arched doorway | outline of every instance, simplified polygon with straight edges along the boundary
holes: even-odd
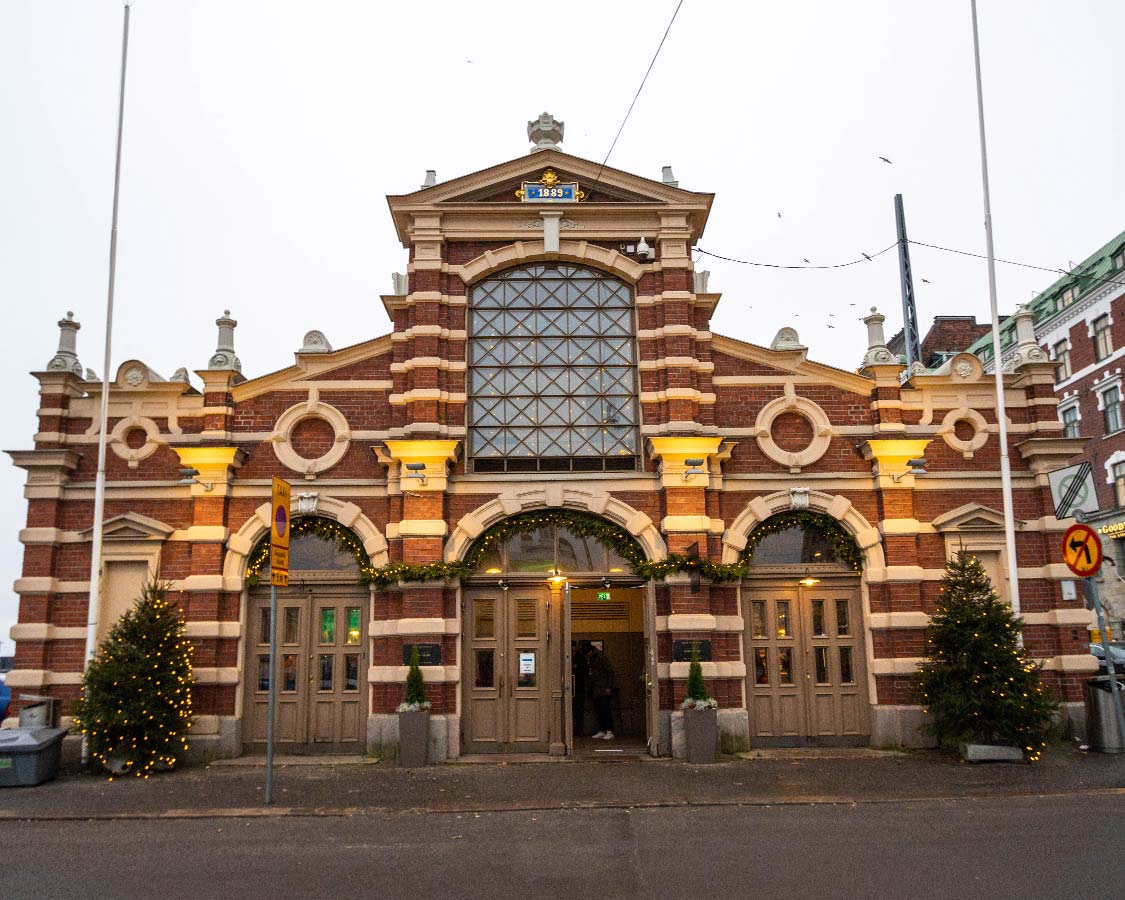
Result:
[[[552,754],[646,752],[656,713],[655,678],[647,669],[656,652],[646,632],[646,591],[643,582],[631,573],[633,565],[645,558],[640,546],[623,529],[595,516],[563,510],[546,510],[505,519],[477,539],[466,558],[473,572],[463,583],[462,748],[469,753],[548,752]],[[598,710],[610,721],[609,729],[598,721]]]
[[[746,693],[752,743],[759,746],[864,745],[870,740],[870,718],[860,581],[862,554],[851,535],[834,517],[818,512],[788,511],[769,517],[752,531],[742,556],[747,572],[741,587],[747,667]]]
[[[320,517],[294,518],[290,550],[290,584],[277,589],[277,676],[276,746],[281,753],[363,752],[366,744],[368,644],[371,593],[361,574],[371,564],[357,535],[334,520]],[[248,592],[244,671],[243,746],[248,752],[263,752],[265,747],[269,684],[270,599],[268,537],[250,555],[247,574]]]

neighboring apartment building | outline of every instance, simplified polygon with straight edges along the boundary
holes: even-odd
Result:
[[[1093,468],[1099,511],[1086,517],[1103,535],[1108,563],[1102,571],[1102,592],[1115,638],[1125,632],[1125,427],[1123,370],[1125,366],[1125,230],[1048,287],[1026,306],[1033,316],[1035,339],[1055,364],[1058,412],[1066,437],[1089,437],[1089,443],[1074,461],[1089,460]],[[1001,326],[1001,346],[1005,367],[1016,354],[1017,334],[1012,319]],[[969,347],[991,371],[993,349],[990,335],[984,335]]]
[[[288,751],[393,749],[411,648],[423,654],[433,759],[480,752],[582,753],[586,710],[574,702],[573,647],[598,642],[618,674],[614,714],[620,745],[658,754],[683,752],[682,702],[693,647],[698,647],[727,748],[810,743],[900,745],[920,742],[923,713],[913,682],[948,557],[962,546],[977,553],[1008,596],[994,386],[975,355],[959,353],[935,369],[908,374],[884,344],[883,316],[873,311],[852,372],[811,361],[793,328],[744,340],[712,333],[711,318],[720,298],[694,270],[691,251],[704,234],[714,195],[642,177],[563,153],[561,124],[545,114],[528,128],[535,152],[388,200],[407,273],[383,299],[392,333],[373,336],[359,315],[343,349],[309,331],[288,368],[245,376],[235,353],[233,318],[218,318],[219,345],[203,367],[165,379],[139,358],[120,362],[111,383],[102,590],[93,600],[103,634],[157,567],[183,610],[195,655],[194,746],[227,755],[262,750],[269,682],[280,687],[279,744]],[[11,458],[29,474],[13,686],[70,703],[80,691],[87,620],[97,419],[102,387],[77,361],[74,320],[62,320],[59,352],[35,378],[40,400],[37,431]],[[1081,732],[1084,680],[1096,666],[1084,644],[1089,613],[1062,589],[1060,537],[1043,475],[1075,455],[1082,441],[1063,437],[1056,413],[1051,363],[1033,345],[1007,375],[1021,599],[1027,645]],[[292,481],[290,585],[278,590],[279,667],[269,670],[268,542],[272,477]],[[156,332],[150,344],[170,369],[191,349]],[[270,320],[264,296],[251,314],[256,324]]]
[[[975,316],[960,316],[940,315],[934,317],[931,327],[920,343],[921,361],[927,369],[936,369],[958,353],[963,352],[979,338],[990,333],[992,326],[988,323],[977,323]],[[904,333],[901,329],[887,343],[888,350],[898,358],[905,359],[905,346]]]

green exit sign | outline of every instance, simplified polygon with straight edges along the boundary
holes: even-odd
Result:
[[[597,601],[609,601],[611,598],[611,593],[608,591],[598,591],[596,597]]]

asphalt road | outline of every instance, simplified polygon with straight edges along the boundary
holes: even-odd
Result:
[[[1120,792],[1103,795],[876,802],[841,805],[724,806],[447,813],[421,812],[376,813],[347,816],[154,820],[4,822],[0,832],[0,897],[9,900],[129,898],[253,900],[257,898],[519,898],[813,898],[823,900],[894,898],[1105,899],[1125,895],[1125,797]]]

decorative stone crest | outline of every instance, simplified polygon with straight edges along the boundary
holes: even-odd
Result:
[[[558,221],[558,227],[563,230],[570,229],[572,230],[584,228],[581,224],[573,220],[561,217]],[[530,230],[543,230],[545,226],[542,218],[536,218],[525,223],[523,227]]]
[[[808,349],[801,344],[797,331],[791,327],[783,327],[777,333],[770,346],[770,350],[780,351],[805,350]]]
[[[65,318],[57,322],[60,332],[58,349],[55,355],[47,365],[47,370],[55,372],[69,372],[81,378],[84,371],[77,357],[76,350],[76,335],[81,326],[79,322],[74,320],[72,311],[67,311]]]
[[[300,515],[315,515],[318,507],[319,497],[318,492],[302,492],[297,495],[297,513]]]
[[[241,373],[241,363],[234,351],[233,338],[234,328],[238,325],[237,321],[230,318],[230,310],[224,310],[223,316],[215,321],[219,331],[217,347],[209,362],[208,368],[212,370],[231,370]]]
[[[972,374],[973,368],[969,361],[962,359],[956,362],[953,367],[954,373],[959,377],[965,379],[969,378]]]
[[[125,372],[124,379],[128,385],[135,387],[143,383],[145,379],[145,372],[138,366],[132,366]]]
[[[305,353],[322,353],[331,352],[332,348],[325,335],[320,330],[311,330],[305,334],[300,352]]]
[[[173,374],[170,379],[171,381],[184,383],[190,385],[190,380],[188,371],[186,367],[179,367]]]
[[[809,507],[809,487],[793,487],[789,489],[790,509],[797,510],[807,510]]]
[[[547,149],[555,149],[562,142],[564,137],[565,123],[556,119],[549,113],[543,111],[538,118],[527,123],[527,135],[530,142],[534,145],[531,152]]]

